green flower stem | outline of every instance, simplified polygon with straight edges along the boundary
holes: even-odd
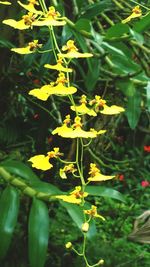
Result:
[[[93,38],[92,34],[83,30],[80,30],[76,29],[75,24],[70,20],[66,17],[63,17],[63,19],[71,28],[77,32],[81,33],[84,37],[92,39],[90,38]]]
[[[53,95],[51,95],[51,97],[52,103],[51,103],[55,112],[56,112],[58,120],[58,123],[61,125],[63,123],[61,114],[58,109],[55,103],[55,101]]]
[[[75,164],[77,162],[75,161],[69,161],[71,162],[63,160],[59,158],[58,159],[59,161],[66,164]]]
[[[80,177],[80,178],[82,185],[83,189],[82,187],[84,193],[85,182],[81,169],[80,165],[79,164],[79,138],[77,138],[76,154],[76,163],[77,167]]]

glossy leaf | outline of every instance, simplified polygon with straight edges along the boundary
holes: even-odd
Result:
[[[79,19],[75,24],[75,28],[79,31],[80,31],[83,30],[81,31],[91,32],[91,25],[90,20],[86,19],[82,18],[84,19]]]
[[[4,161],[0,163],[0,166],[4,167],[6,170],[7,171],[11,174],[13,174],[20,177],[32,182],[40,181],[39,180],[39,179],[29,166],[28,166],[21,162],[16,160],[6,160],[8,161]]]
[[[133,30],[134,30],[139,33],[142,33],[150,28],[150,13],[147,13],[149,14],[145,16],[141,19],[139,20],[141,21],[136,22],[133,28]]]
[[[116,86],[123,92],[125,96],[132,97],[134,96],[136,89],[134,84],[131,80],[127,79],[120,79],[122,80],[117,80],[116,82]]]
[[[121,193],[116,190],[109,188],[108,188],[101,186],[87,186],[86,188],[86,192],[90,193],[88,194],[94,196],[99,196],[106,197],[118,200],[124,202],[125,202],[125,198],[124,197]]]
[[[29,219],[29,227],[28,229],[29,233],[28,240],[29,258],[30,266],[33,267],[44,267],[44,266],[46,259],[49,235],[49,218],[48,209],[45,203],[39,200],[35,199],[33,199],[33,201],[30,212]]]
[[[7,253],[9,246],[11,242],[12,237],[17,220],[19,208],[19,194],[17,190],[11,186],[8,186],[2,193],[0,200],[0,260],[4,258]]]
[[[105,11],[109,9],[110,10],[112,6],[112,5],[111,1],[107,0],[103,1],[99,2],[101,3],[97,3],[89,5],[88,6],[85,10],[84,14],[80,17],[90,19],[98,15],[105,10]]]
[[[110,39],[114,37],[119,37],[123,35],[123,34],[127,34],[129,31],[129,26],[126,24],[118,23],[114,25],[107,30],[106,34],[106,38],[110,38]]]
[[[85,78],[85,84],[88,91],[88,92],[92,92],[96,84],[100,74],[100,63],[99,59],[95,58],[92,58],[91,61],[92,71],[89,69],[87,74]]]
[[[135,129],[135,128],[137,125],[140,117],[141,111],[141,95],[139,91],[138,93],[137,89],[133,97],[128,97],[128,101],[126,111],[125,113],[127,117],[129,125],[131,129]]]

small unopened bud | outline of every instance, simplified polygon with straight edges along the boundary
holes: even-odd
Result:
[[[87,231],[88,233],[89,228],[89,224],[90,223],[86,222],[82,224],[82,231],[86,233]]]
[[[67,242],[65,245],[66,249],[71,249],[72,247],[72,243],[71,242]]]
[[[104,260],[102,259],[100,259],[97,265],[100,266],[98,265],[103,265],[104,264]]]

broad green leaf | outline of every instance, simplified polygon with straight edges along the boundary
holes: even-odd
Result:
[[[38,181],[33,183],[32,184],[32,189],[33,187],[36,191],[46,193],[51,195],[55,195],[63,193],[62,192],[61,190],[52,184],[40,181]]]
[[[140,117],[141,111],[141,95],[139,91],[137,89],[134,95],[135,96],[128,97],[128,101],[126,111],[125,113],[127,117],[129,125],[131,129],[135,129],[135,128],[137,125]]]
[[[125,56],[119,55],[112,54],[112,55],[111,59],[114,64],[114,70],[119,74],[132,73],[140,70],[140,66],[130,59],[124,55]]]
[[[45,203],[39,200],[33,198],[33,202],[31,208],[29,218],[28,235],[28,241],[29,257],[30,267],[44,267],[44,266],[46,259],[49,235],[49,218],[48,209]]]
[[[144,16],[144,17],[134,24],[133,30],[139,33],[140,33],[144,32],[150,28],[150,13],[147,14],[149,15]]]
[[[97,3],[89,5],[88,5],[85,11],[81,17],[81,18],[85,18],[90,19],[98,15],[100,15],[101,12],[108,10],[110,10],[112,6],[112,2],[110,0],[106,0],[104,1],[99,2],[101,3]]]
[[[122,50],[121,50],[110,44],[106,42],[102,42],[102,47],[107,50],[111,53],[115,53],[113,54],[118,55],[125,57],[125,55]]]
[[[150,81],[149,81],[146,87],[145,87],[147,99],[147,106],[149,113],[150,111]]]
[[[17,220],[19,208],[19,194],[17,190],[11,186],[8,186],[2,193],[0,200],[0,260],[4,258],[7,253],[12,237]]]
[[[86,19],[83,18],[82,20],[82,18],[78,20],[75,24],[75,28],[79,31],[80,31],[83,30],[81,31],[91,32],[91,24],[90,20]]]
[[[109,28],[106,32],[106,38],[110,38],[110,39],[114,37],[119,37],[123,35],[123,34],[127,34],[129,31],[129,26],[126,24],[118,23]]]
[[[32,183],[33,182],[39,181],[39,179],[29,166],[28,166],[21,162],[16,160],[6,160],[8,161],[4,161],[0,163],[0,166],[4,167],[10,174],[15,174],[13,175],[19,176],[19,177],[24,179],[27,180]]]
[[[60,201],[61,205],[66,208],[67,211],[72,219],[76,224],[81,231],[82,225],[83,224],[85,220],[84,219],[84,214],[83,209],[82,207],[75,204],[67,203],[66,203],[62,201]],[[94,223],[95,222],[91,223],[90,228],[87,234],[88,239],[89,238],[92,238],[96,233],[96,228]],[[90,208],[90,205],[87,204],[87,207]]]
[[[89,69],[87,74],[85,78],[85,85],[87,89],[88,92],[92,92],[96,84],[99,77],[100,71],[100,60],[96,58],[93,58],[91,59],[92,71]]]
[[[130,80],[128,79],[120,79],[122,80],[117,80],[116,82],[116,86],[123,92],[125,96],[131,97],[134,96],[136,90],[135,87],[134,83]]]
[[[125,198],[124,197],[121,193],[116,190],[109,188],[101,186],[86,186],[86,192],[90,193],[88,194],[94,196],[99,196],[106,197],[118,200],[124,202],[125,202]]]
[[[134,39],[138,42],[136,43],[140,43],[138,44],[143,45],[144,41],[144,36],[141,34],[131,29],[130,28],[130,32],[133,38]]]

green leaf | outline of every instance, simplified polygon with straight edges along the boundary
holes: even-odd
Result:
[[[79,31],[80,31],[83,30],[81,31],[91,32],[91,24],[90,20],[82,18],[78,20],[75,24],[75,28]]]
[[[62,191],[60,189],[53,185],[52,184],[41,181],[37,181],[33,183],[32,184],[32,188],[34,188],[37,192],[41,192],[46,193],[52,195],[62,194]]]
[[[134,96],[136,90],[135,87],[134,83],[130,80],[128,79],[120,79],[122,80],[117,80],[116,82],[116,86],[123,92],[125,96],[131,97]]]
[[[106,12],[106,10],[110,10],[112,6],[112,5],[111,1],[107,0],[103,1],[99,2],[101,3],[97,3],[89,5],[88,5],[84,13],[81,17],[81,18],[85,18],[90,19],[98,15],[105,10]]]
[[[48,209],[45,203],[39,200],[35,199],[33,199],[33,201],[30,212],[29,219],[29,224],[28,228],[29,234],[28,240],[29,258],[30,266],[33,267],[43,267],[45,263],[46,259],[49,235],[49,218]]]
[[[138,42],[136,43],[140,43],[138,44],[143,45],[144,41],[144,36],[141,34],[131,29],[130,28],[130,32],[133,38],[134,39]]]
[[[19,209],[19,195],[18,190],[10,186],[8,186],[2,193],[0,200],[0,259],[3,259],[5,256],[8,250],[12,237],[17,220],[18,213]]]
[[[76,205],[77,204],[66,203],[62,201],[60,201],[61,205],[66,208],[67,211],[72,219],[76,224],[81,231],[82,225],[84,222],[85,221],[84,216],[83,207]],[[87,234],[88,239],[89,238],[93,238],[91,237],[95,236],[96,232],[96,228],[94,222],[92,222],[90,226],[90,228]],[[90,206],[86,201],[87,205],[86,208],[90,208]]]
[[[121,193],[116,190],[109,188],[108,188],[101,186],[86,186],[86,192],[90,193],[88,194],[94,196],[99,196],[106,197],[118,200],[124,202],[126,202],[124,197]]]
[[[149,113],[150,111],[150,81],[149,81],[146,87],[145,87],[147,99],[147,106]]]
[[[141,21],[136,22],[133,28],[133,30],[139,33],[140,33],[144,32],[150,28],[150,13],[147,13],[149,14],[145,16],[141,19],[139,20]]]
[[[87,89],[88,92],[92,92],[96,84],[99,77],[100,71],[100,60],[96,58],[92,58],[91,60],[92,72],[91,69],[89,69],[87,74],[85,78],[85,85]]]
[[[39,181],[39,179],[29,166],[28,166],[23,163],[19,161],[13,160],[6,160],[8,161],[4,161],[0,163],[0,166],[4,167],[6,170],[7,171],[11,174],[13,174],[22,178],[29,181],[30,182],[34,182]]]
[[[128,97],[128,101],[126,111],[125,113],[127,117],[129,125],[131,129],[135,129],[135,128],[137,125],[140,117],[141,111],[141,95],[139,91],[138,93],[137,89],[134,95],[135,96]]]
[[[106,38],[110,38],[110,39],[114,37],[120,37],[124,34],[127,34],[129,31],[129,26],[126,24],[120,23],[118,23],[109,28],[106,32]]]

